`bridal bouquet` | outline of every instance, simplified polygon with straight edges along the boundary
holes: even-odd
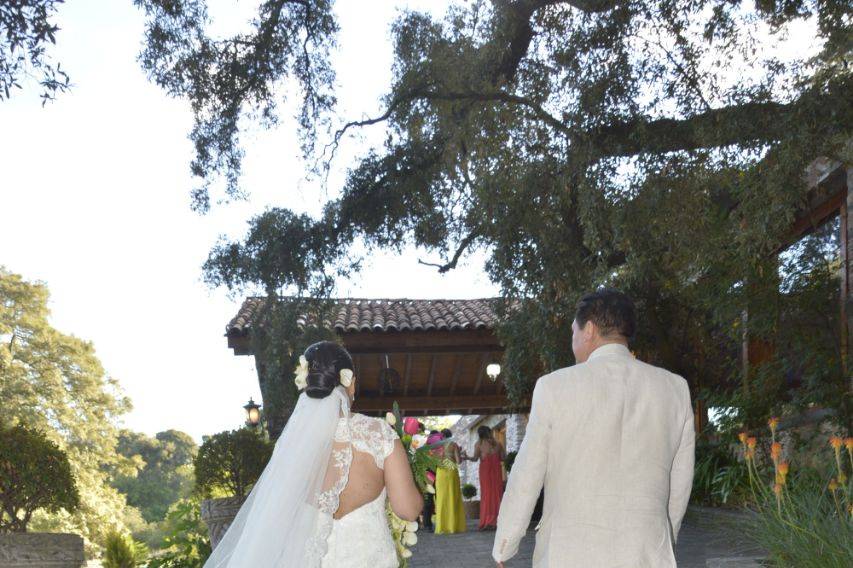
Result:
[[[427,444],[427,437],[420,423],[413,417],[401,418],[398,404],[394,402],[393,412],[386,413],[386,422],[394,428],[406,452],[415,482],[422,493],[434,493],[435,471],[440,466],[447,467],[452,461],[431,454],[430,450],[443,446],[446,443]],[[415,522],[409,522],[401,519],[394,514],[389,504],[386,508],[391,531],[397,550],[401,568],[405,568],[412,554],[408,547],[417,543],[416,531],[419,525]]]

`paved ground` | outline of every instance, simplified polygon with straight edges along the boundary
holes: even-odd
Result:
[[[733,534],[731,521],[713,512],[702,509],[691,509],[685,519],[679,539],[676,554],[679,568],[707,568],[720,566],[743,567],[753,565],[747,562],[737,563],[734,559],[746,559],[761,554],[758,550]],[[412,550],[414,554],[410,562],[410,568],[461,568],[494,566],[491,557],[494,532],[477,532],[475,523],[469,523],[469,532],[455,535],[436,535],[426,532],[419,532],[419,542]],[[522,543],[519,554],[507,563],[508,568],[527,567],[531,565],[535,534],[530,530]]]

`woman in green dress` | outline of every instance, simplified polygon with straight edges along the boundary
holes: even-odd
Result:
[[[446,458],[455,464],[451,467],[439,467],[436,473],[436,490],[435,505],[436,513],[435,534],[448,534],[464,532],[466,528],[466,522],[461,492],[461,488],[458,467],[460,460],[460,448],[453,441],[436,451],[439,456]],[[452,438],[452,432],[448,429],[444,429],[442,433],[445,439]]]

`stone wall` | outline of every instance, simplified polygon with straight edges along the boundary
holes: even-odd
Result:
[[[79,568],[85,565],[84,550],[84,543],[82,537],[76,534],[58,533],[9,533],[0,535],[0,566],[7,568]]]

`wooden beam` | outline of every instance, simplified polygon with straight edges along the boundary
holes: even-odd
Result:
[[[407,353],[406,360],[406,364],[404,378],[403,395],[406,396],[408,395],[411,374],[412,362],[412,355]]]
[[[248,335],[243,335],[231,334],[226,336],[227,340],[228,348],[233,349],[235,356],[244,355],[252,355],[253,352],[250,339]]]
[[[787,239],[787,246],[789,246],[812,232],[831,218],[837,214],[842,206],[846,201],[846,195],[843,193],[839,193],[830,197],[825,201],[796,219]]]
[[[810,189],[807,199],[807,205],[798,213],[790,230],[774,253],[781,252],[812,232],[840,212],[841,207],[848,200],[848,183],[843,168],[836,168],[816,185]]]
[[[348,348],[351,354],[377,354],[410,353],[445,354],[466,353],[473,353],[487,351],[499,353],[505,350],[502,345],[461,344],[444,346],[440,345],[436,346],[418,346],[392,345],[388,346],[356,347],[352,348]]]
[[[485,374],[485,370],[488,363],[489,357],[489,353],[484,353],[481,357],[481,361],[479,367],[473,392],[475,395],[478,394],[481,387],[482,381]]]
[[[354,370],[356,377],[356,391],[355,393],[358,397],[360,389],[360,385],[363,381],[361,374],[361,359],[358,355],[354,355],[353,360],[355,369]]]
[[[840,292],[840,310],[842,366],[842,371],[847,377],[848,361],[849,354],[848,349],[848,335],[847,306],[850,296],[849,285],[850,272],[849,259],[849,231],[848,227],[850,212],[848,208],[848,200],[846,198],[840,210],[840,253],[842,270]]]
[[[379,354],[379,360],[380,372],[378,378],[378,387],[380,394],[380,396],[384,396],[386,393],[382,378],[383,378],[383,372],[381,372],[389,366],[386,363],[388,356],[387,354]]]
[[[436,360],[437,356],[433,355],[431,359],[429,376],[427,390],[427,396],[431,396],[433,388],[435,376]]]
[[[370,331],[350,332],[339,334],[345,346],[351,353],[437,353],[442,352],[451,353],[481,351],[502,351],[503,349],[493,330],[483,329],[476,330],[434,331],[376,332]]]
[[[385,411],[393,407],[395,400],[399,404],[401,411],[430,412],[438,412],[463,411],[471,409],[499,409],[509,406],[509,402],[506,396],[498,395],[482,395],[480,396],[438,396],[430,397],[416,396],[395,398],[391,397],[374,397],[357,399],[354,404],[354,410],[361,412]]]
[[[457,355],[455,365],[454,371],[451,380],[450,391],[450,395],[453,395],[455,392],[457,384],[461,374],[462,367],[463,355]]]
[[[843,281],[842,289],[844,294],[841,316],[845,339],[844,348],[844,361],[846,366],[844,371],[849,378],[848,387],[848,393],[853,392],[853,373],[851,373],[851,357],[853,357],[853,192],[850,187],[853,176],[853,167],[848,167],[846,173],[845,183],[846,198],[842,212],[842,223],[843,231],[842,235]]]

